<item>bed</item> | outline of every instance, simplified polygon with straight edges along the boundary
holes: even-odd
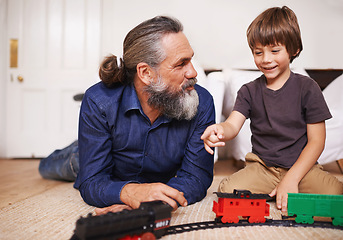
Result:
[[[342,93],[343,85],[343,69],[292,69],[292,71],[298,73],[309,76],[315,80],[322,90],[332,115],[331,119],[326,121],[327,134],[326,145],[324,150],[318,161],[321,164],[326,164],[343,158],[343,140],[342,136],[343,130],[343,97]],[[261,71],[248,69],[231,69],[227,68],[220,70],[205,70],[205,79],[201,69],[197,69],[198,65],[196,65],[196,69],[201,73],[199,83],[210,91],[214,98],[216,113],[216,122],[224,121],[232,111],[237,92],[242,85],[255,79],[261,75]],[[227,143],[225,148],[220,150],[215,158],[233,158],[237,160],[244,160],[245,154],[252,150],[250,140],[251,133],[249,125],[250,121],[248,118],[237,137]]]

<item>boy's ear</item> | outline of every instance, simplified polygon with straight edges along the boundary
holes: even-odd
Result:
[[[151,80],[154,76],[154,72],[150,66],[146,63],[142,62],[138,64],[136,68],[138,77],[144,84],[149,85],[151,81]]]
[[[295,57],[299,54],[300,50],[299,48],[294,55],[293,57]]]

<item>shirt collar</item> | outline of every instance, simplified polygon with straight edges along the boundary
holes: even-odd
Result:
[[[130,84],[126,86],[123,92],[122,103],[123,108],[125,112],[129,111],[130,110],[137,109],[141,111],[142,112],[141,104],[140,104],[135,88],[133,84]]]

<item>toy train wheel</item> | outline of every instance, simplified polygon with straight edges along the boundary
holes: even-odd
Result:
[[[150,232],[147,232],[141,235],[141,240],[156,240],[156,238],[154,234]]]
[[[223,224],[224,223],[237,223],[239,222],[239,218],[237,216],[233,216],[227,217],[229,216],[223,216],[221,220]]]
[[[222,216],[218,217],[216,217],[215,220],[216,223],[222,223]]]
[[[314,222],[314,220],[312,216],[308,215],[300,215],[299,213],[295,219],[296,222],[298,223],[313,224]]]
[[[266,219],[263,217],[256,217],[252,216],[248,218],[248,222],[251,223],[262,223],[266,222]]]
[[[335,226],[343,226],[343,217],[335,217],[337,218],[332,218],[332,224]]]

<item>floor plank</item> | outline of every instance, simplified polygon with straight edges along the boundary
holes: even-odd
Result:
[[[27,198],[41,193],[62,183],[57,181],[43,179],[39,174],[38,169],[39,164],[39,160],[35,159],[34,160],[30,159],[26,160],[26,159],[15,160],[11,159],[0,159],[0,208],[7,206]]]
[[[39,159],[0,159],[0,209],[4,207],[42,193],[63,183],[64,182],[44,179],[38,173]],[[214,174],[218,176],[228,176],[243,167],[244,163],[245,162],[232,160],[218,160],[214,167]],[[336,162],[327,165],[327,170],[343,181],[343,175],[340,171]]]

